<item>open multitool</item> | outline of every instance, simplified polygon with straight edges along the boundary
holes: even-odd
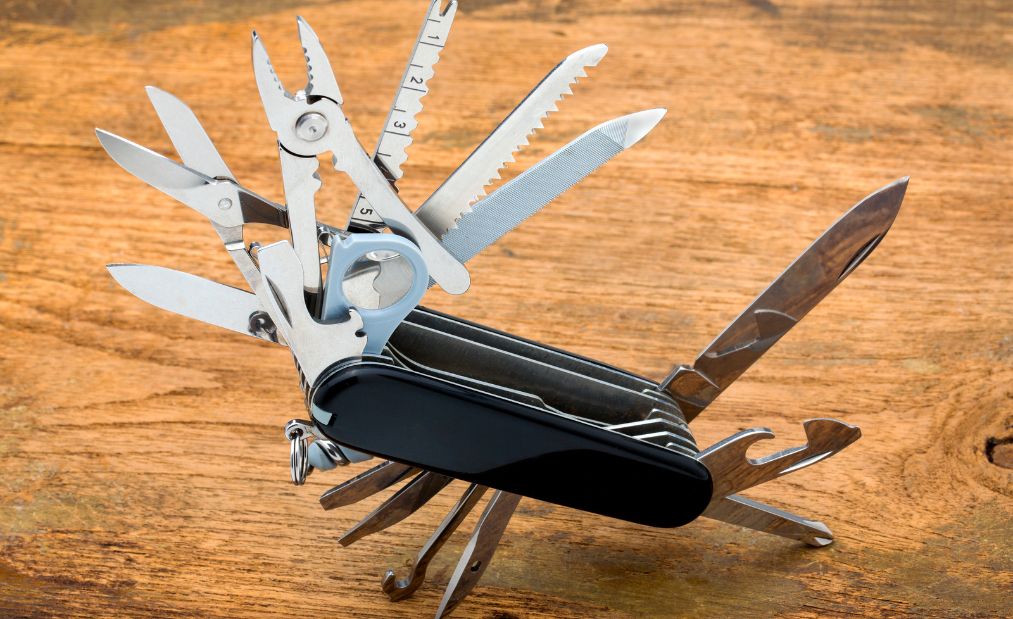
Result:
[[[340,508],[401,485],[338,541],[345,545],[398,524],[459,478],[469,483],[404,575],[389,569],[382,578],[382,590],[393,600],[403,599],[422,586],[428,565],[470,513],[488,498],[448,585],[437,616],[447,615],[478,583],[522,496],[657,528],[682,526],[702,516],[823,547],[834,539],[826,525],[743,497],[741,492],[827,459],[859,439],[859,428],[829,418],[805,421],[806,444],[760,458],[745,455],[752,444],[774,436],[765,428],[745,429],[701,451],[688,424],[870,255],[894,222],[908,181],[895,181],[862,200],[830,227],[689,365],[679,365],[661,382],[417,305],[433,282],[454,295],[467,291],[470,279],[465,263],[617,154],[646,137],[665,110],[645,110],[610,120],[590,129],[486,196],[489,186],[576,81],[603,58],[608,48],[599,44],[574,52],[555,67],[414,213],[395,190],[435,64],[448,36],[457,5],[432,0],[372,157],[362,148],[342,110],[342,95],[318,37],[304,20],[297,21],[309,79],[303,89],[291,94],[279,83],[260,37],[253,36],[253,71],[270,126],[276,133],[286,205],[275,204],[237,183],[192,111],[172,95],[151,87],[148,92],[183,164],[100,130],[102,146],[129,172],[208,217],[250,287],[250,292],[170,269],[145,265],[111,264],[108,270],[131,293],[161,308],[291,348],[310,419],[289,421],[284,431],[291,444],[291,477],[299,485],[310,473],[376,457],[381,462],[321,495],[323,509]],[[324,154],[359,188],[346,230],[316,221],[314,199],[321,186],[317,156]],[[264,223],[289,229],[292,239],[262,247],[243,238],[246,223]]]

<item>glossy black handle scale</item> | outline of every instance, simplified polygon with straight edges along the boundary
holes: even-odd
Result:
[[[509,492],[615,518],[656,527],[677,527],[692,521],[704,511],[711,497],[712,483],[708,469],[695,459],[573,419],[474,389],[387,364],[363,360],[323,374],[312,395],[312,414],[321,431],[335,442],[371,454]]]

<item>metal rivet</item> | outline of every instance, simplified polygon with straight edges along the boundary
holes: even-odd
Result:
[[[227,210],[231,208],[234,202],[229,198],[222,198],[217,204],[219,209],[223,210]]]
[[[308,112],[300,117],[296,122],[295,131],[296,135],[301,139],[311,142],[316,141],[323,137],[327,130],[328,125],[327,120],[322,114],[315,112]]]

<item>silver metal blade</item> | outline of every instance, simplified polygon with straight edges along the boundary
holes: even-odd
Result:
[[[579,77],[586,77],[585,68],[597,65],[607,52],[607,46],[600,44],[577,51],[569,56],[552,70],[426,201],[416,212],[416,216],[437,236],[441,236],[453,227],[457,220],[470,211],[473,202],[484,195],[484,188],[499,177],[499,172],[504,165],[513,160],[514,153],[528,143],[529,136],[542,125],[542,120],[549,112],[556,111],[558,102],[565,94],[571,94],[571,87]]]
[[[870,255],[890,228],[898,213],[908,184],[908,178],[904,177],[871,194],[854,206],[817,239],[700,354],[692,367],[678,366],[662,384],[679,402],[689,422],[757,360]]]
[[[400,522],[428,503],[431,499],[453,481],[453,478],[429,471],[423,471],[343,535],[338,541],[343,546],[347,546],[362,538],[390,527]]]
[[[616,155],[639,141],[656,126],[666,112],[663,108],[638,112],[608,121],[588,131],[495,191],[492,195],[476,204],[471,212],[466,213],[441,239],[441,243],[459,261],[466,262]]]
[[[814,547],[822,547],[833,543],[833,535],[830,529],[821,522],[807,519],[774,507],[736,495],[731,495],[711,504],[702,515],[708,518],[803,542]]]
[[[111,264],[106,266],[114,279],[129,292],[140,299],[161,309],[216,326],[269,341],[276,342],[273,332],[274,327],[265,315],[256,296],[252,293],[186,273],[162,267],[138,264]]]
[[[376,494],[414,474],[420,471],[410,466],[390,461],[385,461],[380,464],[330,489],[322,494],[319,500],[323,509],[328,510],[346,506],[360,501]]]
[[[248,223],[264,223],[275,226],[288,227],[287,216],[284,208],[249,191],[231,180],[218,180],[114,134],[97,128],[96,134],[101,144],[113,160],[137,178],[192,208],[220,226],[232,228]]]
[[[194,171],[160,154],[107,131],[96,129],[96,134],[101,144],[112,159],[124,169],[139,179],[181,201],[186,202],[191,196],[190,192],[205,186],[214,179]]]
[[[167,92],[153,86],[147,86],[146,91],[153,106],[163,125],[166,132],[183,162],[190,168],[211,177],[233,179],[235,178],[194,113],[184,102]]]
[[[401,167],[407,159],[407,148],[412,144],[412,134],[418,123],[416,116],[423,110],[422,98],[428,93],[428,83],[435,73],[435,66],[448,38],[458,5],[456,0],[452,0],[441,13],[442,0],[431,0],[416,41],[403,74],[373,155],[373,160],[393,185],[403,174]],[[349,228],[379,229],[384,226],[383,221],[375,212],[361,193],[353,206]]]

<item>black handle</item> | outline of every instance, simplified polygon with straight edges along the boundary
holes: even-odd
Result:
[[[570,418],[474,389],[382,363],[364,361],[324,373],[311,398],[313,416],[322,432],[335,442],[371,454],[509,492],[628,521],[658,527],[677,527],[692,521],[704,511],[711,497],[712,483],[708,469],[693,458]]]

